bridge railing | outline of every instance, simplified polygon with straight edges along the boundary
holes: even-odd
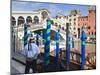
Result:
[[[85,67],[85,69],[95,69],[96,67],[96,54],[94,53],[90,53],[86,55],[85,58],[86,62]],[[82,60],[81,62],[81,57],[82,57],[80,53],[79,52],[71,51],[70,56],[71,63],[73,63],[77,65],[81,66]],[[66,60],[66,52],[67,51],[63,50],[60,55],[60,59],[63,60],[67,61]]]
[[[31,25],[30,26],[30,30],[33,30],[43,28],[43,25],[37,24],[33,24]],[[24,31],[23,27],[24,29],[24,25],[20,25],[22,26],[18,26],[18,31],[20,32]]]
[[[41,23],[37,24],[31,24],[30,27],[31,30],[39,28],[37,29],[39,29],[44,27],[45,25]],[[18,31],[20,31],[18,32],[23,31],[24,25],[23,24],[18,26]],[[65,32],[64,30],[60,28],[60,32],[63,34],[66,34],[66,30]],[[53,25],[52,24],[52,28],[55,28],[57,31],[58,27],[54,25]]]
[[[60,28],[60,32],[64,34],[66,34],[66,31],[61,28]],[[58,29],[59,27],[54,25],[52,25],[52,27]]]

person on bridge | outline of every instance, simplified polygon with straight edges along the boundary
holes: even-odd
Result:
[[[35,44],[35,42],[34,38],[32,39],[33,38],[29,39],[28,43],[25,47],[24,49],[21,53],[26,57],[26,61],[25,74],[28,74],[30,70],[31,67],[32,69],[34,74],[36,72],[37,68],[36,69],[36,64],[38,56],[40,53],[39,47]]]

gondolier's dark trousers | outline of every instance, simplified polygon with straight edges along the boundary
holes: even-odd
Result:
[[[34,59],[30,61],[28,60],[26,60],[26,65],[25,70],[25,74],[29,74],[30,68],[32,68],[33,72],[34,73],[35,73],[37,68],[36,67],[36,59]]]

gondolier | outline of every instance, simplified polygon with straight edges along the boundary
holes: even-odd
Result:
[[[31,67],[32,69],[34,74],[36,71],[36,63],[38,56],[40,53],[39,47],[35,44],[35,39],[34,38],[32,39],[33,38],[29,39],[28,43],[25,47],[24,49],[21,53],[26,57],[26,61],[25,74],[28,74],[30,69]]]

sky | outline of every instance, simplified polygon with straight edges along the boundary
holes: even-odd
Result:
[[[76,9],[80,10],[82,15],[85,16],[89,15],[88,14],[88,5],[78,5],[68,4],[64,4],[50,3],[42,3],[30,1],[19,1],[13,0],[12,3],[12,11],[32,11],[40,9],[47,9],[51,12],[51,16],[54,17],[59,13],[63,14],[65,16],[69,15],[70,11]]]

